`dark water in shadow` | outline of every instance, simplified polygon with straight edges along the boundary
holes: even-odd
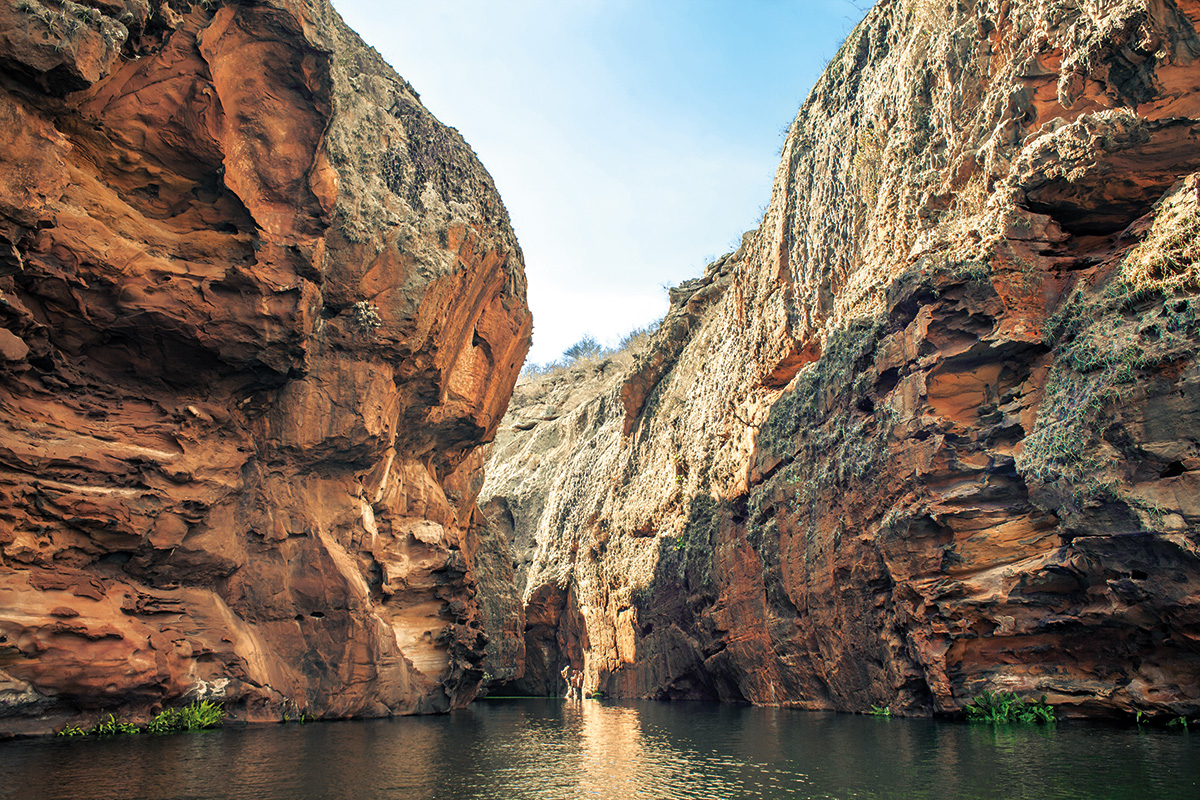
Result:
[[[1157,730],[1138,731],[1077,724],[994,729],[989,726],[835,715],[700,703],[633,703],[490,700],[449,716],[238,728],[179,735],[0,742],[0,797],[6,800],[142,798],[225,798],[450,800],[454,798],[600,798],[851,798],[923,800],[1006,800],[1200,798],[1200,734]]]

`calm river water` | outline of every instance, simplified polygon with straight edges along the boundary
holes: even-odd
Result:
[[[486,700],[450,716],[236,728],[165,736],[31,740],[0,743],[0,796],[6,800],[140,798],[167,800],[223,798],[450,800],[454,798],[538,799],[719,798],[1037,799],[1076,798],[1083,800],[1200,798],[1200,732],[1118,729],[1080,724],[995,729],[982,725],[835,715],[715,704],[536,700]]]

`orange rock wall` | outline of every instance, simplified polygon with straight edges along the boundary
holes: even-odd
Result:
[[[564,691],[566,679],[615,696],[731,699],[858,712],[879,704],[907,714],[954,714],[985,688],[1047,698],[1064,714],[1172,716],[1200,711],[1200,427],[1200,42],[1197,0],[1074,2],[881,0],[847,39],[801,110],[786,139],[769,210],[740,248],[679,288],[661,332],[624,383],[561,415],[515,405],[496,444],[482,498],[503,511],[525,576],[527,669],[509,689]]]
[[[493,436],[530,341],[521,253],[492,182],[461,137],[425,112],[415,92],[351,32],[326,2],[79,4],[66,0],[0,7],[0,527],[0,731],[38,732],[110,712],[136,717],[191,699],[219,698],[236,719],[376,715],[444,710],[470,702],[483,676],[484,629],[474,564],[492,557],[477,508],[479,445]]]

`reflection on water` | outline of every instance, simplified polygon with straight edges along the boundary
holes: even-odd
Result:
[[[1000,728],[919,720],[883,719],[699,703],[633,703],[491,700],[450,716],[230,729],[181,735],[0,742],[0,798],[27,800],[42,798],[162,798],[401,799],[405,800],[597,798],[802,798],[940,800],[1051,799],[1109,800],[1200,797],[1200,735],[1153,730],[1144,732],[1083,725]]]

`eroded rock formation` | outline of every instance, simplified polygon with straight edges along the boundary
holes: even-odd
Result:
[[[521,254],[491,180],[458,134],[425,112],[414,90],[353,34],[324,0],[245,2],[29,0],[0,8],[0,731],[38,731],[112,711],[134,717],[194,697],[221,698],[235,718],[374,715],[442,710],[469,702],[482,679],[483,633],[475,569],[496,561],[475,503],[480,479],[478,446],[494,433],[528,346],[530,331]],[[501,593],[491,600],[494,617],[514,616]]]
[[[623,379],[560,415],[517,403],[496,443],[482,499],[528,560],[522,578],[527,658],[511,689],[561,693],[564,674],[588,690],[628,697],[709,697],[850,711],[883,704],[905,714],[954,713],[984,688],[1042,696],[1070,715],[1193,714],[1200,709],[1200,43],[1198,0],[882,0],[848,38],[790,127],[766,217],[738,250],[680,289],[653,347]]]

